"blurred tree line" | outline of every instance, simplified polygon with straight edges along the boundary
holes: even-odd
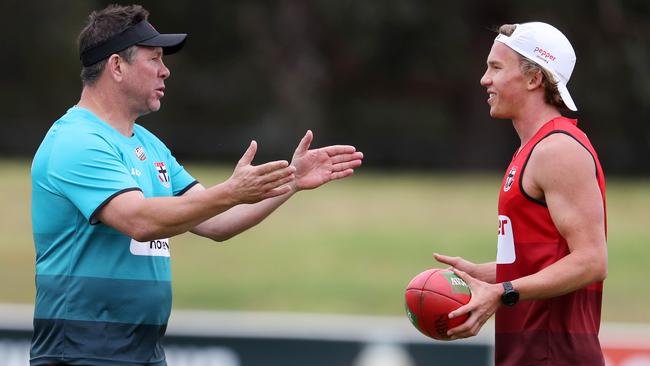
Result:
[[[577,64],[568,86],[580,111],[569,116],[578,118],[597,149],[608,173],[648,175],[650,169],[650,0],[505,1],[343,0],[280,0],[200,1],[150,0],[138,2],[151,12],[150,20],[160,32],[190,34],[182,52],[165,59],[171,73],[161,111],[141,118],[139,122],[162,138],[181,160],[236,161],[253,137],[260,145],[257,161],[289,157],[306,129],[315,130],[315,147],[333,143],[353,144],[366,153],[366,165],[388,168],[459,170],[502,170],[519,143],[509,121],[493,120],[488,116],[487,95],[479,80],[485,70],[485,61],[499,24],[538,20],[553,24],[567,35],[577,52]],[[52,122],[78,101],[81,88],[76,38],[91,11],[103,8],[110,1],[68,0],[36,1],[2,0],[0,10],[3,15],[0,99],[4,131],[0,136],[0,155],[31,156]]]

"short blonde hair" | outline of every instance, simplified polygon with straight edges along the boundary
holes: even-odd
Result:
[[[522,54],[517,53],[520,60],[520,68],[523,74],[527,76],[533,75],[539,71],[543,74],[542,85],[545,91],[545,101],[549,104],[562,109],[568,109],[562,99],[557,86],[557,82],[551,73],[546,70],[530,59],[521,55]],[[498,33],[508,36],[511,36],[515,30],[517,26],[516,24],[503,24],[498,29]]]

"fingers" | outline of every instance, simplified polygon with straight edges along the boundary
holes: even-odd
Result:
[[[449,330],[447,335],[451,338],[449,339],[453,340],[467,338],[472,337],[477,335],[482,327],[482,324],[478,323],[479,322],[475,322],[469,327],[461,327],[461,326],[454,328],[454,331]]]
[[[290,182],[294,179],[295,168],[291,166],[285,168],[276,170],[262,176],[262,183],[265,189],[271,189],[286,184]]]
[[[346,162],[359,160],[360,162],[363,158],[363,153],[361,152],[352,152],[354,153],[349,153],[339,154],[332,156],[330,161],[334,164],[342,163]]]
[[[453,339],[470,337],[476,335],[484,324],[496,311],[499,306],[500,292],[500,286],[496,284],[489,284],[476,279],[465,272],[452,267],[453,272],[464,281],[465,281],[470,288],[472,293],[471,299],[468,303],[449,313],[449,318],[456,318],[465,314],[469,314],[468,319],[462,324],[455,328],[449,330],[447,334]]]
[[[465,335],[468,331],[469,330],[473,328],[475,324],[476,323],[473,315],[469,315],[471,316],[462,324],[447,331],[447,336],[451,337],[452,341],[453,340],[461,338],[465,338],[461,335]]]
[[[251,143],[248,148],[244,154],[240,159],[237,165],[238,166],[250,165],[252,162],[256,153],[257,149],[257,144],[255,140],[252,140]]]
[[[267,174],[276,170],[284,168],[290,165],[287,160],[280,160],[263,164],[256,167],[256,168],[260,174]],[[257,151],[257,141],[253,140],[244,154],[240,159],[236,167],[240,167],[251,164]]]
[[[454,328],[448,330],[447,335],[453,340],[462,338],[466,338],[478,335],[483,326],[487,321],[489,317],[480,316],[482,315],[472,313],[466,322]]]
[[[348,169],[340,172],[336,172],[331,174],[330,177],[331,180],[336,180],[344,178],[349,176],[353,174],[354,172],[354,170],[352,169]]]
[[[465,305],[464,305],[453,311],[448,314],[449,319],[452,319],[463,315],[471,312],[471,307],[469,303]]]
[[[266,174],[276,170],[284,168],[289,166],[288,161],[284,160],[280,160],[263,164],[256,167],[260,174]],[[248,148],[244,154],[240,159],[237,165],[239,167],[251,164],[257,151],[257,144],[255,140],[252,140]]]
[[[335,164],[332,167],[332,172],[329,179],[334,180],[341,179],[349,176],[354,173],[354,169],[362,165],[362,160],[357,159]]]
[[[278,160],[280,161],[275,161],[266,163],[255,167],[255,168],[260,175],[268,174],[277,170],[289,167],[289,165],[288,161],[284,160]],[[295,172],[295,168],[292,167],[292,168]]]
[[[356,168],[360,166],[363,162],[360,160],[351,160],[353,161],[349,161],[342,163],[334,164],[332,167],[332,172],[338,172]]]
[[[356,152],[356,148],[354,146],[348,145],[331,145],[333,146],[329,146],[321,148],[322,149],[331,157],[333,157],[337,155],[346,154],[351,154],[355,152]]]
[[[265,199],[285,194],[289,192],[292,188],[287,184],[291,182],[295,179],[294,173],[296,168],[290,167],[266,175],[269,180],[263,187],[263,193],[261,199]]]
[[[309,148],[313,139],[313,134],[311,130],[308,130],[304,137],[301,140],[295,152],[295,154],[302,154],[306,152]]]
[[[454,339],[471,337],[476,335],[487,319],[481,321],[481,312],[474,308],[473,303],[471,302],[463,306],[448,314],[450,319],[451,319],[464,314],[469,314],[469,316],[464,323],[447,331],[447,335]]]
[[[229,180],[235,202],[242,203],[253,203],[290,192],[293,187],[288,184],[295,180],[295,174],[296,168],[292,166],[285,160],[269,162],[258,166],[253,166],[251,163],[255,155],[257,148],[256,142],[252,140],[251,144],[238,163],[233,174]]]
[[[452,270],[456,275],[462,279],[463,279],[468,285],[475,279],[465,272],[460,270],[459,269],[454,267]]]
[[[335,155],[330,157],[331,167],[331,173],[330,179],[332,180],[341,179],[349,176],[353,174],[355,168],[357,168],[362,165],[363,153],[359,152],[355,152],[351,153],[346,153]],[[328,148],[324,148],[325,150]]]
[[[434,253],[433,255],[436,260],[442,263],[449,264],[453,264],[450,262],[453,262],[453,257],[448,256],[437,253]]]
[[[441,263],[449,265],[453,267],[457,264],[459,258],[458,257],[454,257],[443,255],[436,253],[433,254],[435,260]]]
[[[464,305],[453,311],[449,313],[449,319],[453,318],[464,315],[464,314],[472,312],[474,309],[474,302],[470,301],[468,304]],[[467,283],[471,290],[472,286],[471,285],[474,280],[473,278],[464,272],[452,267],[452,271],[466,283]]]

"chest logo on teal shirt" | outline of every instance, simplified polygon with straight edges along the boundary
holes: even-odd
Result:
[[[135,154],[140,161],[142,161],[146,160],[146,155],[143,147],[141,146],[139,146],[135,148]]]
[[[158,173],[158,178],[162,185],[169,189],[170,186],[170,181],[168,172],[164,163],[165,162],[154,162],[154,166],[155,166]]]

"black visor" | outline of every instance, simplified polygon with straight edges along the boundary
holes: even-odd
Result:
[[[90,66],[112,55],[128,48],[134,45],[138,45],[152,47],[162,47],[165,55],[172,54],[179,51],[183,46],[186,40],[187,34],[160,34],[148,21],[144,20],[136,24],[100,43],[82,51],[80,57],[83,67]]]

